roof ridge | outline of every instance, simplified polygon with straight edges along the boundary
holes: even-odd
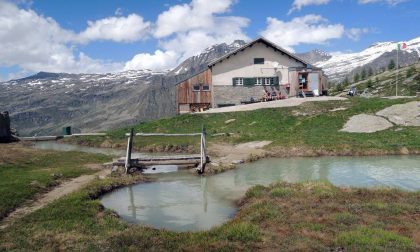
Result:
[[[238,52],[243,50],[248,47],[260,41],[267,44],[276,49],[288,55],[288,56],[293,58],[308,66],[312,66],[313,65],[304,60],[293,53],[290,52],[282,47],[281,47],[262,36],[260,36],[239,48],[220,57],[214,60],[208,64],[208,67],[214,66],[216,64],[222,61],[226,58]]]

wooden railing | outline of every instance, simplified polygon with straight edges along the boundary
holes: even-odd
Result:
[[[206,147],[206,131],[203,125],[201,133],[183,133],[185,134],[177,133],[170,134],[164,133],[138,133],[134,134],[134,129],[131,129],[131,132],[126,134],[128,138],[127,150],[125,162],[125,172],[128,173],[130,168],[132,167],[133,161],[131,157],[133,141],[134,136],[151,137],[151,136],[174,137],[182,137],[201,136],[200,145],[200,162],[196,169],[199,174],[204,173],[205,167],[209,160],[207,156]],[[148,165],[152,164],[154,162],[161,165],[164,160],[164,164],[178,164],[180,163],[179,159],[188,161],[190,158],[193,164],[197,159],[197,155],[194,156],[184,156],[181,158],[176,156],[158,157],[151,158],[147,163],[144,158],[134,160],[137,162],[143,162]]]

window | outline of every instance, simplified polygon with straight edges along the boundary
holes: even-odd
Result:
[[[256,78],[255,79],[255,85],[263,85],[263,78],[258,77]]]
[[[203,85],[202,87],[202,91],[210,91],[210,86],[208,85]]]
[[[193,91],[200,91],[200,85],[193,85]]]
[[[265,80],[264,85],[271,85],[272,84],[271,79],[273,78],[264,78]]]
[[[243,85],[244,83],[244,82],[243,78],[236,78],[236,83],[234,84],[239,85]]]
[[[264,58],[254,58],[254,64],[264,64]]]

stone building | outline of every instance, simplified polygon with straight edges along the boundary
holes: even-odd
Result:
[[[176,103],[178,113],[184,113],[205,110],[211,108],[236,105],[250,101],[259,101],[266,94],[278,94],[278,98],[283,98],[301,95],[304,97],[308,95],[322,95],[327,84],[327,80],[321,69],[313,66],[309,63],[264,38],[259,38],[215,60],[209,64],[207,69],[188,79],[181,82],[176,85]]]

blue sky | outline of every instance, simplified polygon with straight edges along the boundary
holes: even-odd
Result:
[[[232,42],[235,38],[249,40],[263,35],[274,42],[294,52],[301,52],[313,49],[320,49],[330,52],[341,52],[360,51],[377,41],[405,41],[420,36],[418,25],[420,21],[420,1],[414,0],[263,0],[256,1],[244,0],[161,0],[145,1],[87,0],[57,1],[0,0],[0,45],[4,50],[0,50],[0,80],[22,77],[40,71],[63,72],[107,72],[146,68],[154,70],[162,70],[174,67],[184,59],[198,53],[214,43]]]

